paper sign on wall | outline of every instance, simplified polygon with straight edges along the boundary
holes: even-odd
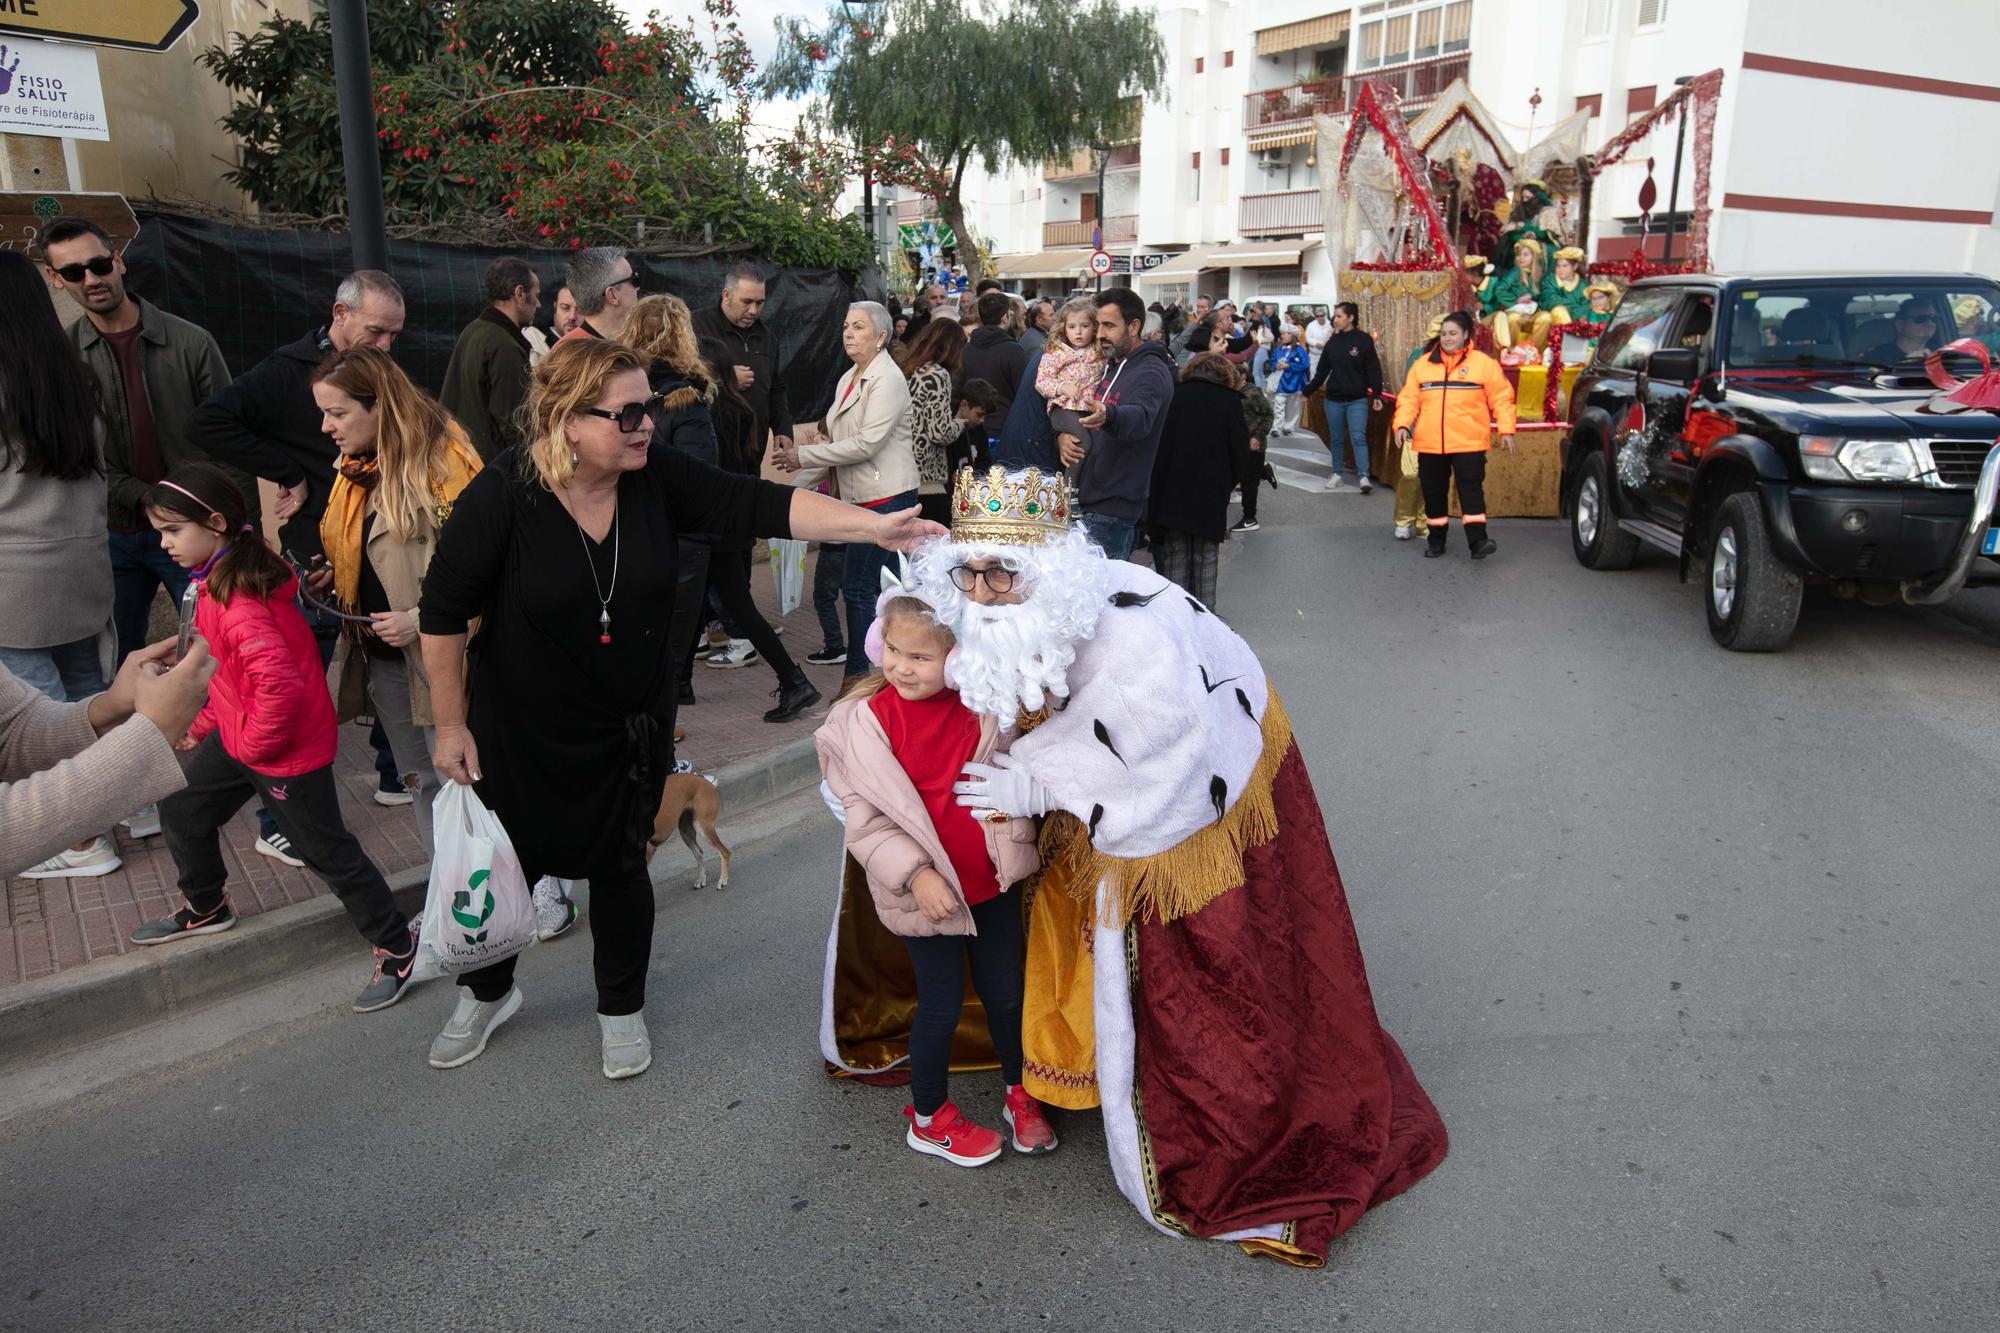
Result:
[[[21,39],[11,36],[0,44],[0,132],[94,140],[111,138],[94,48]]]

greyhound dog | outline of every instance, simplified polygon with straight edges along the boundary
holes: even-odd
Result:
[[[719,855],[721,867],[718,888],[726,889],[729,885],[731,851],[717,834],[716,820],[720,810],[719,794],[715,785],[698,773],[684,773],[668,777],[646,851],[646,859],[649,864],[657,850],[675,830],[697,861],[698,875],[696,889],[707,888],[706,859],[696,839],[696,824]]]

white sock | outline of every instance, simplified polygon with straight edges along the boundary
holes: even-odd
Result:
[[[915,1114],[914,1119],[915,1123],[920,1127],[929,1127],[933,1119],[933,1115]]]

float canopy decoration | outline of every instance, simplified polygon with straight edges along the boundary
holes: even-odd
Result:
[[[1337,153],[1338,169],[1322,190],[1328,206],[1328,237],[1336,271],[1351,269],[1357,261],[1404,271],[1457,268],[1457,257],[1431,184],[1429,164],[1413,144],[1396,95],[1382,79],[1362,80]],[[1322,117],[1319,124],[1322,158],[1338,130],[1336,121]]]
[[[1617,134],[1583,162],[1586,171],[1593,177],[1617,162],[1668,118],[1691,111],[1693,187],[1691,199],[1692,213],[1687,271],[1703,271],[1709,266],[1710,184],[1716,114],[1724,71],[1716,68],[1691,80]],[[1593,272],[1604,271],[1605,265],[1593,265]],[[1650,266],[1634,265],[1636,271]]]

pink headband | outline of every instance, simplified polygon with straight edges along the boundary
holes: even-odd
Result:
[[[181,493],[201,505],[210,513],[220,513],[219,509],[196,495],[185,487],[170,480],[163,480],[157,484]]]

